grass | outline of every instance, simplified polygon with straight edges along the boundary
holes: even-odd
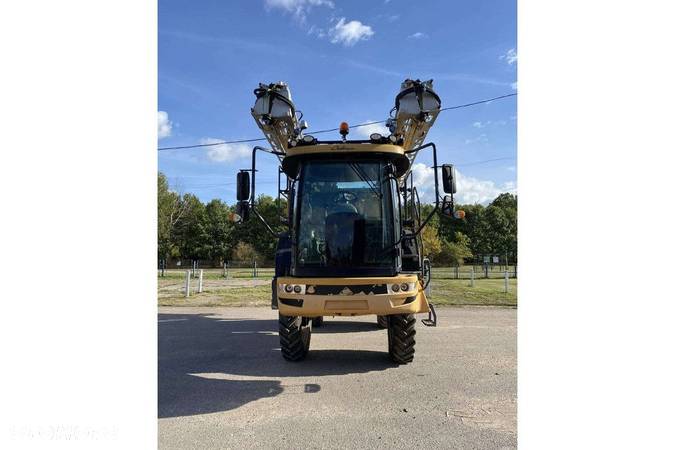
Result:
[[[205,289],[204,293],[196,294],[192,294],[186,299],[182,293],[177,295],[161,296],[161,289],[158,301],[158,306],[232,306],[236,307],[247,306],[269,306],[271,297],[271,289],[269,285],[267,286],[241,287],[221,289]]]
[[[240,278],[245,279],[253,279],[252,269],[247,268],[228,269],[228,279],[236,279]],[[164,277],[159,276],[159,270],[158,273],[158,279],[184,280],[186,269],[181,270],[175,269],[164,270],[166,271]],[[209,280],[224,279],[222,269],[204,269],[204,279]],[[266,278],[271,279],[274,275],[275,268],[260,268],[257,270],[258,276],[257,278]]]
[[[504,279],[475,279],[475,287],[470,287],[470,281],[466,280],[442,279],[434,279],[432,282],[432,297],[431,301],[436,305],[487,305],[510,306],[517,306],[517,280],[513,279],[509,279],[509,293],[504,292]]]
[[[270,306],[271,290],[270,278],[259,280],[225,280],[221,277],[205,277],[204,284],[204,292],[197,294],[192,292],[189,298],[184,298],[182,278],[176,277],[159,278],[158,288],[158,306]],[[432,283],[432,302],[436,305],[452,305],[517,306],[517,280],[509,279],[509,293],[504,293],[504,281],[495,279],[475,279],[475,287],[469,287],[469,280],[439,279],[434,279]],[[192,282],[192,286],[196,288],[196,282]]]

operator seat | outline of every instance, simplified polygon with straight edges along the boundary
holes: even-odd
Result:
[[[341,211],[329,214],[326,218],[325,224],[326,228],[326,262],[328,266],[349,265],[353,262],[354,243],[362,240],[358,238],[359,225],[363,220],[358,212],[352,211]]]

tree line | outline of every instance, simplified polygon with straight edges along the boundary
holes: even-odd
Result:
[[[257,260],[259,264],[273,264],[276,248],[276,238],[269,233],[259,219],[253,217],[244,225],[235,225],[232,219],[236,205],[229,205],[215,198],[204,205],[195,195],[189,193],[181,194],[170,189],[165,174],[158,173],[158,259],[163,260],[201,260],[220,265],[225,261],[248,261]],[[512,262],[517,262],[517,197],[509,193],[498,195],[488,206],[478,205],[457,205],[455,209],[463,209],[466,214],[464,220],[435,215],[422,232],[424,252],[436,265],[453,265],[473,262],[482,263],[482,256],[493,255]],[[274,229],[281,229],[282,223],[279,211],[286,211],[286,199],[277,200],[262,194],[256,201],[256,209]],[[422,205],[421,212],[422,217],[433,209],[432,205]]]

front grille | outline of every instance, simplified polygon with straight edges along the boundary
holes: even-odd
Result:
[[[386,284],[363,284],[361,285],[307,285],[306,292],[307,294],[316,295],[366,295],[387,294],[387,288]]]

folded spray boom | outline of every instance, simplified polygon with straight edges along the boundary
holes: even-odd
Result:
[[[438,116],[441,106],[440,98],[433,89],[433,80],[424,81],[407,79],[401,84],[401,88],[395,99],[395,105],[390,112],[390,116],[386,123],[391,134],[386,139],[407,151],[421,146]],[[274,151],[282,155],[303,139],[303,131],[308,128],[307,122],[302,119],[302,113],[298,111],[293,103],[289,86],[284,82],[266,84],[260,83],[258,88],[254,90],[256,100],[251,112],[257,124],[264,134]],[[411,153],[409,157],[413,161],[417,153]]]

